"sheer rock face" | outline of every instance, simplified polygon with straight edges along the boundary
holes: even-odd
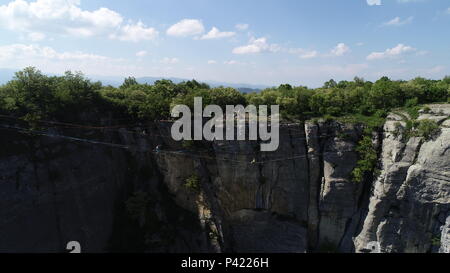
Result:
[[[0,251],[24,252],[31,251],[36,252],[63,251],[68,241],[80,241],[84,243],[82,247],[96,251],[101,251],[108,241],[113,228],[113,208],[116,200],[124,190],[127,172],[123,168],[126,158],[118,153],[113,151],[109,154],[101,149],[91,149],[47,139],[15,139],[19,135],[11,134],[12,139],[5,141],[6,135],[2,135],[4,145],[8,142],[9,148],[23,152],[15,154],[2,154],[0,161]]]
[[[80,241],[83,250],[89,252],[113,251],[188,252],[294,252],[317,251],[365,252],[373,245],[379,245],[383,252],[449,252],[450,186],[450,142],[449,105],[433,105],[430,113],[423,113],[419,119],[428,118],[440,123],[441,133],[433,139],[425,140],[419,137],[407,138],[398,131],[397,121],[404,127],[404,114],[391,114],[382,132],[373,134],[374,149],[378,151],[380,175],[372,182],[370,177],[360,183],[353,182],[351,174],[358,161],[357,145],[363,135],[363,127],[334,121],[284,125],[280,129],[280,146],[277,151],[269,153],[260,152],[260,144],[252,141],[217,141],[188,148],[170,139],[170,123],[148,124],[145,132],[137,127],[133,132],[122,129],[112,132],[80,132],[62,128],[56,133],[126,145],[127,149],[69,141],[64,139],[26,136],[12,132],[0,134],[1,142],[9,144],[6,149],[0,150],[0,208],[0,224],[0,252],[63,252],[68,241]],[[124,203],[137,191],[146,192],[150,201],[146,206],[146,211],[138,221],[131,219]],[[194,175],[198,178],[198,186],[186,185],[186,180]],[[162,145],[161,152],[151,153],[157,145]]]
[[[378,241],[382,252],[435,252],[439,250],[439,244],[443,245],[441,250],[448,250],[448,238],[442,235],[448,234],[448,225],[444,227],[450,211],[450,129],[443,123],[439,135],[429,140],[417,137],[406,138],[404,133],[395,133],[395,130],[406,125],[399,115],[391,115],[384,128],[384,136],[381,160],[381,174],[374,183],[369,205],[369,210],[361,231],[355,238],[355,245],[356,251],[364,251],[369,243]],[[442,105],[433,105],[430,116],[450,115],[450,107]],[[441,123],[445,119],[439,118]]]
[[[263,221],[267,221],[266,226],[278,223],[273,217],[281,217],[304,231],[293,231],[294,237],[304,233],[306,238],[297,247],[276,245],[266,246],[264,250],[277,252],[290,249],[295,252],[302,252],[309,249],[318,250],[322,249],[346,251],[352,251],[351,237],[359,224],[362,206],[360,201],[365,183],[354,183],[350,174],[357,164],[358,156],[355,148],[362,136],[363,130],[361,126],[343,124],[336,122],[320,122],[282,126],[280,132],[280,147],[276,152],[266,153],[259,152],[259,143],[229,141],[215,142],[209,151],[194,155],[188,152],[173,154],[160,154],[158,162],[166,183],[180,205],[189,208],[193,211],[197,210],[197,202],[191,198],[186,204],[187,196],[183,187],[183,181],[194,173],[202,177],[202,191],[206,190],[213,194],[203,195],[207,204],[213,204],[211,221],[220,226],[223,233],[224,250],[230,249],[235,251],[255,249],[257,244],[250,244],[248,240],[235,239],[244,237],[253,238],[249,233],[254,232],[260,236],[284,237],[287,231],[283,228],[274,228],[267,232],[259,231]],[[241,218],[236,229],[235,215],[244,210],[248,215],[248,210],[263,211],[275,216],[257,220],[254,229],[246,228],[253,225],[252,217]],[[237,234],[236,230],[245,234]],[[237,240],[239,244],[231,244]]]
[[[440,242],[440,247],[439,252],[442,253],[450,253],[450,216],[448,217],[447,218],[445,223],[446,224],[441,227],[442,230]]]
[[[295,221],[278,216],[267,211],[241,210],[236,212],[231,216],[230,221],[232,228],[233,240],[232,244],[235,251],[245,253],[302,253],[306,252],[307,246],[307,239],[305,227]]]
[[[106,143],[125,143],[133,149],[126,149],[64,139],[57,137],[33,137],[10,131],[2,131],[0,137],[2,144],[7,144],[0,151],[0,252],[67,252],[66,248],[69,241],[78,241],[81,245],[81,252],[129,251],[194,252],[210,251],[209,244],[195,214],[175,204],[160,178],[159,171],[150,153],[136,151],[149,150],[151,141],[123,130],[113,133],[104,133],[68,130],[48,131],[49,134],[69,135],[84,139],[96,139]],[[154,225],[158,225],[158,231],[151,236],[141,231],[140,225],[150,226],[149,220],[141,219],[138,223],[132,220],[126,208],[125,203],[135,191],[148,192],[152,207],[148,212]],[[150,250],[146,249],[147,244],[153,245]],[[169,239],[174,241],[166,243]]]

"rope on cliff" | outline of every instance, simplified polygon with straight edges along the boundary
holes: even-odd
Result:
[[[0,125],[0,128],[18,131],[22,133],[49,137],[66,139],[68,140],[80,142],[84,142],[92,144],[105,145],[117,148],[129,149],[131,147],[124,145],[104,142],[93,140],[84,139],[68,136],[61,135],[51,134],[41,131],[34,130],[12,126],[4,125]]]
[[[272,162],[276,162],[289,161],[302,158],[306,158],[310,156],[315,156],[333,154],[337,154],[349,152],[355,152],[353,151],[346,151],[321,153],[315,153],[308,155],[300,155],[286,158],[282,158],[260,161],[258,162],[254,157],[252,161],[233,160],[233,159],[214,157],[208,156],[196,155],[192,153],[188,153],[183,151],[166,151],[168,150],[151,151],[139,149],[135,146],[125,145],[94,140],[85,139],[74,137],[62,135],[55,134],[51,134],[43,131],[28,129],[15,126],[5,125],[0,125],[0,129],[14,130],[26,134],[31,134],[49,137],[56,138],[66,139],[71,141],[82,142],[99,145],[103,145],[112,147],[138,151],[145,152],[150,152],[156,154],[164,153],[167,154],[176,154],[190,157],[194,157],[201,158],[218,161],[225,161],[234,162],[242,164],[248,164],[255,165],[268,163]],[[237,153],[234,154],[238,155]]]
[[[168,135],[157,134],[145,132],[137,132],[125,129],[127,127],[140,126],[139,124],[124,125],[104,126],[95,126],[64,122],[42,120],[38,120],[37,122],[55,125],[54,128],[80,129],[93,130],[103,130],[117,132],[126,132],[132,134],[143,136],[151,136],[172,139],[172,137]],[[296,134],[289,134],[290,137],[297,140],[316,139],[331,137],[336,136],[333,134],[323,134],[319,136],[313,137],[306,137],[305,133],[298,133]],[[5,118],[24,121],[17,117],[12,116],[0,115],[0,118]],[[221,149],[234,146],[233,144],[227,144],[215,146]],[[301,130],[290,128],[287,129],[290,131],[301,131]],[[171,121],[165,120],[158,120],[161,122],[169,122]],[[140,127],[148,130],[148,126],[142,126]],[[289,127],[293,124],[288,124]]]
[[[338,154],[345,153],[353,153],[356,151],[348,150],[350,151],[331,152],[319,153],[315,153],[311,155],[301,155],[284,158],[271,159],[262,161],[256,161],[255,157],[252,161],[243,161],[224,158],[205,156],[190,154],[184,152],[176,151],[165,151],[163,150],[156,153],[158,153],[175,154],[190,157],[194,157],[207,159],[221,161],[227,161],[239,163],[244,164],[255,165],[268,163],[275,162],[290,161],[303,158],[307,158],[311,156],[321,156]]]

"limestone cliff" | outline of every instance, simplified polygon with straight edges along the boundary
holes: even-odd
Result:
[[[441,126],[439,134],[428,140],[421,137],[412,137],[408,139],[405,133],[405,115],[399,114],[390,114],[384,128],[384,137],[381,158],[381,173],[374,183],[367,216],[365,218],[362,230],[355,239],[356,250],[361,252],[370,241],[376,241],[380,243],[382,252],[438,252],[440,245],[442,251],[448,252],[448,219],[450,215],[450,122],[448,118],[450,114],[450,108],[446,105],[432,105],[430,113],[421,115],[418,119],[435,119]]]
[[[364,133],[364,126],[333,121],[310,121],[303,124],[285,124],[280,129],[280,148],[275,152],[259,153],[259,144],[251,141],[228,141],[206,142],[190,147],[170,140],[170,123],[142,124],[135,128],[110,131],[61,129],[45,131],[49,134],[99,140],[97,144],[55,137],[28,135],[12,130],[1,130],[0,172],[0,252],[62,252],[69,241],[79,241],[84,252],[116,251],[179,252],[365,252],[373,242],[377,242],[383,252],[449,252],[450,156],[449,105],[432,105],[427,113],[422,113],[419,119],[435,119],[440,125],[440,133],[430,139],[406,134],[406,113],[391,113],[383,129],[372,134],[373,147],[379,155],[379,171],[368,175],[359,183],[353,181],[351,174],[360,158],[356,148]],[[127,205],[131,200],[141,204],[134,218]],[[163,148],[158,154],[151,151],[161,143]],[[121,144],[115,148],[107,143]],[[190,177],[195,182],[188,185]],[[135,195],[143,197],[136,201]],[[7,124],[14,127],[22,124]]]

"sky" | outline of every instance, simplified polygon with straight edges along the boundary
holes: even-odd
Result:
[[[450,1],[446,0],[146,0],[107,0],[0,0],[0,68],[14,69],[18,70],[28,66],[34,66],[44,72],[60,74],[67,70],[80,71],[89,76],[175,77],[211,81],[273,85],[285,83],[317,87],[329,79],[350,80],[357,76],[373,81],[383,76],[407,80],[418,76],[437,79],[450,74]]]

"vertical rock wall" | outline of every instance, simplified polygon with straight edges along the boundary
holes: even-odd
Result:
[[[433,105],[429,113],[422,113],[419,119],[433,119],[439,123],[440,133],[432,139],[406,136],[406,115],[399,113],[390,115],[382,132],[373,132],[373,147],[379,155],[379,173],[374,173],[374,182],[370,177],[359,183],[353,182],[351,174],[359,159],[356,149],[364,133],[363,126],[332,121],[307,122],[303,124],[287,124],[280,127],[280,148],[273,153],[259,152],[259,143],[252,141],[219,141],[212,143],[204,142],[189,148],[170,139],[170,123],[148,124],[146,130],[139,128],[109,132],[65,130],[53,131],[48,133],[76,136],[81,139],[96,139],[106,143],[119,143],[129,148],[112,147],[48,137],[26,135],[11,131],[2,131],[0,137],[4,147],[0,150],[0,252],[63,252],[68,241],[79,240],[86,252],[119,251],[178,252],[335,252],[366,252],[374,243],[379,244],[382,252],[449,252],[448,232],[450,181],[450,162],[449,105]],[[125,203],[137,192],[145,193],[145,202],[138,222],[130,216]],[[194,176],[198,178],[196,187],[186,185],[187,179]],[[162,150],[156,154],[151,151],[158,145],[162,145]]]

